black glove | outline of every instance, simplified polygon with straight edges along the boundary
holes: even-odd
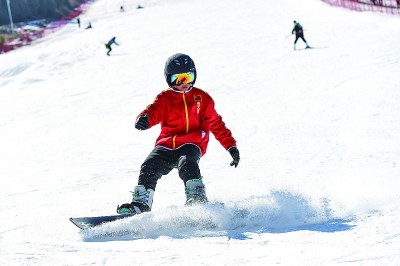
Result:
[[[149,128],[148,116],[147,114],[143,116],[141,116],[137,119],[135,124],[135,128],[139,130],[145,130]]]
[[[238,166],[240,159],[239,151],[236,146],[232,147],[228,150],[233,159],[233,160],[230,164],[231,166],[235,166],[235,168]]]

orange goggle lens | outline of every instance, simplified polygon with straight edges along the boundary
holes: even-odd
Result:
[[[171,75],[171,80],[170,80],[172,84],[177,85],[186,84],[190,83],[194,81],[194,76],[195,78],[194,72],[187,72],[185,73],[175,74]]]

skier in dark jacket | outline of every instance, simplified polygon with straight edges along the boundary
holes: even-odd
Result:
[[[113,44],[120,45],[115,41],[116,37],[113,37],[113,38],[109,40],[107,44],[105,44],[105,46],[108,50],[107,55],[110,56],[110,52],[112,51],[111,45]]]
[[[304,37],[303,29],[300,23],[296,22],[296,20],[294,20],[294,28],[292,30],[292,34],[296,33],[295,34],[294,49],[295,51],[296,49],[296,44],[299,38],[301,38],[304,42],[306,44],[306,48],[311,48],[308,44]]]
[[[231,166],[237,167],[240,159],[239,151],[236,146],[236,141],[215,109],[213,100],[209,94],[198,88],[193,86],[196,80],[197,74],[193,60],[187,55],[178,53],[170,57],[166,62],[164,72],[166,80],[170,88],[158,94],[153,103],[140,113],[136,120],[135,127],[139,130],[146,130],[158,124],[161,124],[161,132],[156,141],[155,146],[141,166],[138,183],[134,189],[132,202],[117,207],[117,213],[141,213],[151,210],[155,188],[158,180],[164,175],[168,174],[172,169],[177,168],[179,176],[184,183],[187,205],[207,202],[205,189],[199,167],[199,160],[206,152],[209,140],[210,132],[230,154],[233,159]]]

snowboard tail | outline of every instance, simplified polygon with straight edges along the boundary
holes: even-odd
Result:
[[[83,230],[101,225],[102,224],[111,222],[130,217],[134,216],[136,214],[119,214],[117,215],[104,216],[90,217],[78,217],[74,218],[72,217],[71,216],[70,221],[79,228]]]

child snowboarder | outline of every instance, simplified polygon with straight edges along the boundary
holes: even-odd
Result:
[[[115,41],[116,37],[114,37],[110,39],[107,44],[105,44],[106,49],[108,49],[107,55],[110,56],[110,52],[112,51],[111,45],[113,44],[120,45]]]
[[[185,185],[186,203],[188,205],[207,202],[205,189],[199,167],[199,160],[206,153],[209,137],[211,132],[224,148],[229,152],[233,159],[230,165],[237,167],[240,159],[239,151],[236,146],[236,142],[231,133],[214,107],[214,102],[210,95],[198,88],[193,86],[197,77],[194,61],[187,55],[179,53],[172,56],[166,61],[164,73],[169,88],[157,95],[153,103],[139,114],[135,123],[135,128],[139,130],[145,130],[161,123],[161,132],[156,141],[155,146],[142,165],[139,176],[138,185],[134,188],[132,202],[123,204],[117,207],[117,212],[121,214],[126,213],[139,213],[151,211],[154,193],[158,179],[167,174],[174,168],[178,169],[179,176]]]
[[[292,30],[292,34],[296,33],[295,34],[295,38],[296,36],[294,43],[294,50],[296,50],[296,44],[299,38],[301,38],[304,42],[306,45],[306,49],[311,48],[308,44],[304,37],[303,29],[300,23],[296,22],[296,20],[294,20],[294,28]]]

